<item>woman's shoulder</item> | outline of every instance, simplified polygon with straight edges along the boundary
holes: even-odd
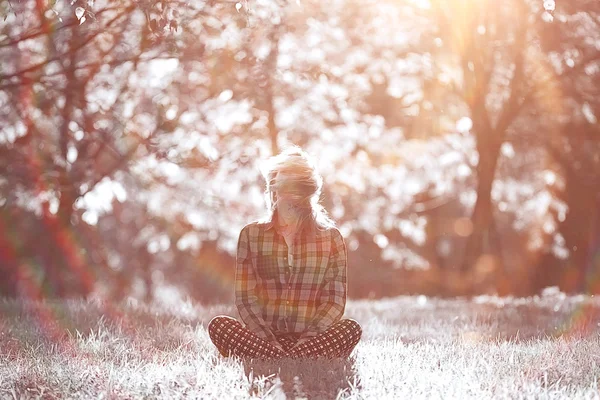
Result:
[[[333,225],[321,226],[317,225],[317,231],[320,232],[321,237],[326,237],[332,239],[330,240],[339,241],[343,241],[343,237],[340,231],[337,226]]]
[[[246,224],[241,230],[241,234],[242,233],[246,231],[250,234],[259,232],[269,228],[271,224],[269,221],[260,220],[256,220]]]
[[[343,236],[341,232],[338,227],[334,226],[332,226],[328,228],[328,230],[330,234],[332,239],[335,240],[343,242],[344,240]]]

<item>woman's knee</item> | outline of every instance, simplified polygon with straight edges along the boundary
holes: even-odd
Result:
[[[217,316],[212,318],[208,325],[208,332],[211,337],[218,332],[221,332],[225,327],[236,325],[240,323],[233,318],[228,316]]]
[[[346,329],[352,332],[360,338],[362,335],[362,328],[361,326],[356,320],[352,319],[345,319],[341,321],[341,322]]]

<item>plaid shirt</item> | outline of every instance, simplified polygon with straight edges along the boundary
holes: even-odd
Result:
[[[239,236],[236,265],[235,291],[236,305],[241,318],[249,329],[266,340],[275,341],[277,335],[292,333],[305,337],[315,336],[342,318],[345,309],[347,285],[346,281],[347,265],[347,255],[344,240],[337,228],[321,229],[312,224],[305,224],[296,236],[291,251],[293,258],[291,265],[288,261],[288,247],[284,238],[278,231],[275,215],[271,222],[263,223],[254,222],[244,227]]]

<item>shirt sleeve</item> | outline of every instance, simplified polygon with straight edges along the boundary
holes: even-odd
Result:
[[[268,341],[275,341],[274,335],[267,325],[262,316],[262,309],[258,301],[255,272],[251,261],[248,227],[245,227],[241,232],[239,237],[236,260],[235,287],[235,303],[239,314],[246,327],[258,336]]]
[[[313,319],[302,336],[308,337],[315,336],[324,331],[342,318],[345,308],[347,293],[347,252],[344,240],[339,230],[334,229],[332,233],[332,246],[328,265],[323,283],[317,296],[318,300],[317,310]]]

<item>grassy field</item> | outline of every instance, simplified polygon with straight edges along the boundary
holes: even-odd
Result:
[[[206,326],[211,317],[218,314],[235,315],[231,307],[204,307],[187,303],[172,309],[131,304],[116,307],[94,302],[30,302],[0,301],[0,398],[199,398],[208,399],[253,398],[365,398],[369,399],[436,398],[484,399],[489,398],[562,398],[600,399],[600,301],[587,297],[567,297],[555,291],[547,291],[545,296],[523,299],[480,297],[469,300],[440,300],[423,297],[404,297],[374,301],[355,301],[348,304],[347,316],[357,319],[364,326],[364,336],[350,361],[293,361],[244,363],[238,360],[220,358],[209,342]]]

